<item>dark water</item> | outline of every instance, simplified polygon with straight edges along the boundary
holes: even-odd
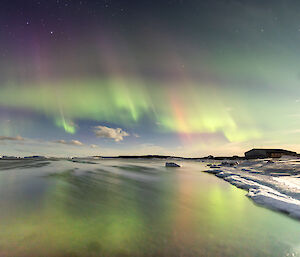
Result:
[[[256,206],[245,196],[246,192],[236,188],[224,181],[200,171],[206,169],[203,163],[189,162],[182,162],[183,168],[164,168],[164,161],[131,161],[101,160],[95,164],[61,161],[0,164],[0,256],[28,257],[43,256],[178,256],[252,256],[300,256],[300,223],[284,215]]]

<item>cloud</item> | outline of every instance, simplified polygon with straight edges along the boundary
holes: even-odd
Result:
[[[233,108],[229,106],[224,109],[228,112],[230,112],[234,109]]]
[[[94,127],[94,132],[97,137],[114,139],[117,143],[118,142],[123,140],[123,137],[129,136],[129,133],[126,132],[120,128],[116,128],[116,129],[104,126],[98,126]]]
[[[58,141],[53,141],[56,143],[68,145],[72,145],[81,146],[83,145],[83,143],[77,140],[66,141],[64,140],[56,140]]]
[[[6,141],[4,140],[15,141],[25,141],[23,140],[25,139],[20,136],[13,137],[5,136],[0,136],[0,141]]]
[[[299,134],[300,133],[300,129],[293,129],[295,130],[289,130],[283,132],[286,134]]]
[[[289,114],[288,117],[295,118],[300,118],[300,114],[299,113],[295,113],[293,114]]]
[[[98,146],[94,144],[91,144],[90,147],[93,148],[97,148]]]

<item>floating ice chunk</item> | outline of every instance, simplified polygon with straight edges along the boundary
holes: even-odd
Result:
[[[228,176],[232,176],[234,174],[230,172],[222,172],[224,171],[220,172],[217,174],[216,175],[217,177],[224,178]]]

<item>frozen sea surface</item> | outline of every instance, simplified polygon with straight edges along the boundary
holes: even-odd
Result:
[[[300,159],[286,157],[282,157],[284,158],[271,160],[270,159],[241,161],[239,164],[229,168],[228,165],[219,165],[215,168],[211,168],[205,172],[216,174],[216,176],[221,178],[240,188],[248,190],[247,196],[257,203],[266,207],[276,210],[284,212],[295,218],[300,219]]]
[[[216,173],[230,182],[203,172],[208,169],[206,163],[175,161],[183,167],[174,169],[165,167],[165,161],[159,160],[95,160],[83,159],[74,161],[50,159],[38,161],[30,160],[0,161],[0,257],[26,257],[107,256],[206,256],[237,256],[300,256],[300,222],[296,219],[292,219],[287,215],[257,206],[252,200],[245,196],[246,192],[230,184],[234,184],[248,190],[249,197],[262,204],[269,195],[281,198],[290,197],[294,201],[298,201],[299,191],[296,169],[293,174],[286,177],[266,174],[275,173],[276,163],[264,170],[265,162],[250,164],[241,164],[236,168],[220,167]],[[274,178],[274,182],[270,182],[268,178]],[[292,202],[297,206],[299,202]]]

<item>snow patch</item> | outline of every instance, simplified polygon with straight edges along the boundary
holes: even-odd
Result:
[[[248,162],[247,169],[244,162],[243,169],[237,169],[225,167],[221,169],[212,169],[205,171],[225,180],[226,181],[237,187],[248,191],[247,196],[256,203],[263,206],[286,213],[293,217],[300,219],[300,200],[278,191],[277,189],[280,188],[285,189],[281,191],[294,193],[296,188],[300,190],[300,178],[296,177],[274,177],[271,173],[267,174],[261,175],[263,171],[252,170]],[[277,170],[284,168],[281,166],[287,166],[287,163],[281,164],[276,163],[270,165],[277,166]],[[257,162],[253,165],[262,167],[266,164]],[[290,187],[291,191],[287,191]],[[290,167],[290,170],[295,170]]]

